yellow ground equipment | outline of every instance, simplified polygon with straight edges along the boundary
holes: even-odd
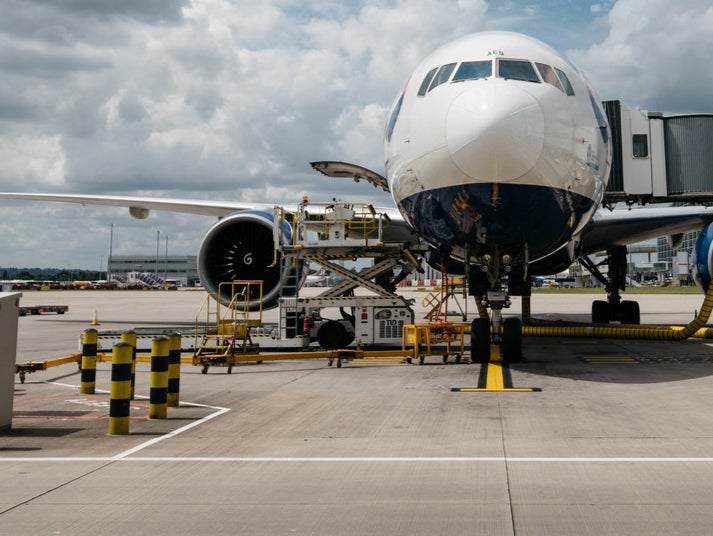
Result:
[[[259,345],[252,342],[251,329],[262,325],[262,307],[255,311],[250,311],[248,305],[252,297],[258,296],[261,302],[263,281],[245,280],[220,283],[216,297],[209,295],[203,303],[196,318],[196,337],[193,364],[203,366],[202,373],[207,373],[209,366],[227,366],[230,373],[238,355],[259,354]],[[221,303],[220,296],[230,296],[231,300],[227,303]],[[201,326],[201,318],[205,319]]]
[[[424,316],[428,321],[438,321],[443,320],[448,321],[448,316],[454,314],[459,314],[449,312],[449,302],[455,306],[458,310],[462,320],[466,321],[468,314],[468,303],[467,286],[462,278],[458,277],[449,277],[445,274],[442,275],[442,284],[440,288],[427,294],[422,301],[422,305],[428,309]],[[464,304],[464,308],[461,304],[458,297],[460,295]]]
[[[403,352],[407,355],[407,347],[412,344],[414,355],[418,357],[419,364],[423,364],[426,356],[435,355],[441,355],[445,364],[449,355],[455,355],[455,362],[459,364],[465,351],[464,346],[464,336],[466,331],[470,326],[466,324],[461,324],[441,321],[424,324],[409,324],[403,326],[402,347]],[[437,349],[432,347],[434,345],[442,345]],[[454,352],[452,345],[457,345]]]

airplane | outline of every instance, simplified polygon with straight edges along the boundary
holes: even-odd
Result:
[[[510,296],[530,296],[532,277],[560,272],[579,259],[605,284],[607,300],[595,300],[591,308],[594,323],[640,323],[639,303],[619,296],[626,286],[626,245],[661,236],[677,237],[691,230],[703,230],[695,247],[694,277],[700,288],[707,289],[713,267],[713,210],[699,206],[610,210],[602,206],[612,160],[611,133],[599,99],[585,76],[566,58],[539,40],[518,33],[493,31],[472,34],[452,41],[433,52],[416,67],[396,96],[384,129],[385,176],[355,164],[331,161],[311,162],[313,168],[333,178],[350,177],[389,191],[397,208],[387,211],[391,221],[384,239],[419,243],[429,247],[424,259],[432,266],[454,275],[465,275],[471,295],[478,297],[490,311],[489,318],[477,318],[472,322],[471,349],[473,361],[488,362],[491,344],[500,344],[505,362],[516,362],[522,358],[522,323],[518,317],[503,318],[502,310],[510,305]],[[287,280],[297,276],[273,261],[273,205],[220,201],[207,201],[115,196],[14,193],[0,193],[0,198],[77,203],[128,207],[132,217],[143,219],[154,209],[220,217],[206,234],[198,252],[198,271],[206,290],[216,295],[220,281],[255,279],[264,280],[263,308],[274,307]],[[608,273],[604,275],[588,256],[601,251],[607,252]],[[289,240],[290,225],[283,226],[284,240]]]

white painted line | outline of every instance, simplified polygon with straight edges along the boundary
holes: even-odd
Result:
[[[107,457],[0,457],[0,462],[101,462],[112,461],[153,463],[157,462],[172,463],[198,462],[203,463],[385,463],[485,463],[489,462],[504,463],[713,463],[713,457],[199,457],[129,457],[130,450],[119,455]],[[143,444],[131,451],[139,450],[149,445]]]
[[[183,403],[182,404],[216,409],[217,411],[189,424],[158,437],[152,439],[116,455],[110,459],[115,460],[120,460],[159,442],[176,436],[194,427],[202,424],[229,411],[229,408],[221,408],[213,406],[208,406],[199,404]]]
[[[229,411],[229,408],[220,407],[196,403],[186,402],[181,401],[180,405],[206,408],[216,410],[215,412],[168,433],[142,443],[137,446],[110,457],[85,457],[75,458],[69,457],[65,458],[61,457],[56,458],[50,457],[45,459],[41,459],[29,457],[23,458],[0,458],[0,461],[17,461],[21,460],[54,461],[114,461],[122,459],[166,439],[174,437],[194,427],[202,424]],[[80,386],[56,382],[41,382],[54,385],[76,389]],[[135,395],[135,398],[149,399],[149,397],[142,395]],[[110,391],[100,389],[96,389],[97,392],[106,393],[110,393]]]

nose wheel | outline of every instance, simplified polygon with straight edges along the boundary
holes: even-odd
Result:
[[[490,360],[491,344],[499,344],[501,357],[505,363],[514,363],[522,361],[522,321],[518,318],[510,317],[501,322],[491,324],[490,318],[477,318],[473,320],[471,327],[471,361],[475,363],[488,363]],[[494,316],[498,316],[499,311],[493,310]]]

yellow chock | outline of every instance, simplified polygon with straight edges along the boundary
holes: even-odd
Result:
[[[94,311],[92,320],[91,325],[100,325],[100,322],[98,321],[97,310],[95,309]]]

